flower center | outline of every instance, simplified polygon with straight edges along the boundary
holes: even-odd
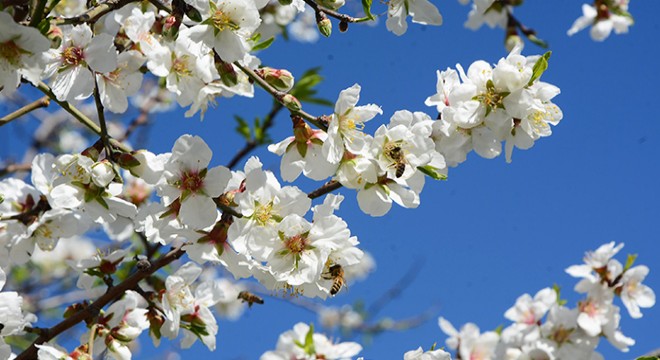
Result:
[[[285,239],[285,246],[292,254],[296,255],[302,253],[307,247],[307,238],[304,234],[300,234]]]
[[[216,9],[211,18],[214,28],[219,31],[223,31],[227,29],[233,30],[237,30],[241,27],[234,23],[229,15],[220,9]]]
[[[273,203],[269,202],[268,204],[262,205],[258,204],[255,210],[253,217],[261,226],[265,226],[269,222],[272,217]]]
[[[553,340],[556,342],[560,345],[567,341],[569,338],[573,330],[571,329],[566,329],[562,327],[560,327],[552,333],[551,338]]]
[[[598,312],[598,308],[596,304],[592,301],[588,300],[583,302],[579,302],[579,311],[585,313],[591,317],[594,317]]]
[[[189,192],[195,193],[199,191],[203,188],[204,182],[204,178],[198,172],[194,171],[189,171],[182,174],[180,179],[181,181],[180,189],[185,191],[186,190],[191,191]]]
[[[177,77],[186,77],[192,75],[192,70],[189,68],[188,63],[189,55],[184,55],[180,57],[175,59],[172,64],[171,71],[176,74]]]
[[[20,64],[21,55],[26,52],[20,48],[12,39],[8,41],[0,44],[0,58],[4,58],[10,65],[16,66]]]
[[[72,46],[64,49],[62,53],[62,59],[63,65],[68,66],[78,66],[84,62],[84,53],[83,49],[76,47]]]

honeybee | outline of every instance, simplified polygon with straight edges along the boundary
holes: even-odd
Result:
[[[237,299],[241,299],[243,303],[244,302],[247,302],[249,307],[250,307],[255,303],[260,304],[264,304],[264,299],[250,292],[246,291],[241,291],[238,295]]]
[[[333,264],[335,265],[330,266],[326,273],[322,274],[322,278],[328,280],[332,280],[333,282],[329,293],[333,296],[337,294],[342,288],[345,284],[344,273],[342,266],[338,264]]]
[[[386,145],[384,152],[386,156],[393,161],[390,167],[395,167],[395,175],[398,179],[404,174],[406,165],[405,155],[403,150],[399,143],[390,143]]]

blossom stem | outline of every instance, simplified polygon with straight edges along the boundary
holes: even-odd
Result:
[[[35,5],[34,11],[31,16],[30,25],[30,26],[35,27],[40,23],[42,19],[44,14],[44,10],[46,6],[47,2],[47,0],[37,0],[36,7]]]
[[[283,97],[288,94],[280,91],[279,91],[274,88],[252,70],[242,65],[238,61],[233,63],[246,74],[246,75],[274,97],[277,101],[283,105]],[[327,125],[323,122],[322,117],[317,117],[310,114],[302,110],[290,110],[291,114],[300,116],[318,128],[327,131]]]
[[[101,128],[89,118],[78,109],[66,101],[61,101],[57,99],[57,98],[49,86],[42,82],[39,82],[36,86],[37,88],[61,106],[64,110],[68,112],[72,115],[79,121],[93,132],[100,136],[102,135]],[[109,139],[109,142],[115,147],[125,152],[130,152],[131,150],[125,145],[118,141],[114,139]]]
[[[49,106],[50,102],[50,98],[47,96],[45,96],[33,102],[28,104],[17,110],[1,118],[0,119],[0,127],[30,112],[37,109]]]
[[[185,252],[182,248],[185,243],[174,248],[153,263],[151,267],[146,271],[138,271],[119,284],[110,289],[90,305],[86,308],[79,311],[50,328],[46,329],[46,333],[41,335],[27,348],[14,359],[18,360],[37,359],[37,350],[36,346],[46,342],[77,324],[87,319],[91,319],[97,315],[99,311],[111,302],[121,297],[127,290],[131,290],[137,288],[139,282],[165,266],[180,258]]]

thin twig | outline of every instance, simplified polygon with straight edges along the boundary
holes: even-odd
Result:
[[[307,194],[310,199],[314,199],[324,195],[338,189],[342,187],[342,184],[335,180],[331,180],[319,188]]]
[[[24,106],[17,110],[1,118],[0,119],[0,127],[34,110],[45,107],[49,106],[50,102],[50,99],[47,95],[37,100]]]
[[[233,169],[240,161],[252,151],[259,146],[263,144],[258,142],[254,139],[250,139],[252,140],[247,141],[245,145],[241,150],[236,153],[227,166],[229,169]],[[273,106],[261,125],[260,128],[263,134],[273,125],[273,121],[276,115],[283,109],[283,105],[278,102],[274,102]]]
[[[369,18],[357,18],[344,14],[338,12],[330,9],[325,8],[319,5],[313,0],[304,0],[306,4],[313,8],[316,13],[320,12],[332,17],[341,21],[353,23],[366,21]]]
[[[410,285],[417,276],[423,265],[423,260],[415,260],[409,269],[400,280],[396,283],[368,308],[367,315],[370,317],[378,313],[386,305],[401,294],[406,287]]]
[[[8,165],[4,168],[0,169],[0,177],[6,176],[7,175],[11,173],[25,171],[30,171],[31,169],[32,164],[30,163],[23,163],[19,164],[10,164]]]
[[[102,103],[97,80],[95,75],[94,78],[94,98],[97,110],[98,118],[101,130],[101,140],[106,150],[106,158],[112,159],[112,155],[113,151],[109,143],[109,137],[108,135],[104,112],[104,108]]]
[[[39,82],[36,87],[61,106],[61,107],[72,115],[80,122],[96,134],[100,136],[102,135],[101,128],[78,109],[66,101],[61,101],[57,99],[57,98],[49,86],[42,82]],[[115,147],[125,152],[130,152],[131,150],[127,146],[120,142],[114,139],[109,139],[109,142]]]
[[[233,63],[251,79],[270,94],[272,95],[275,100],[285,105],[283,102],[283,98],[288,94],[277,90],[267,83],[263,78],[258,75],[251,69],[242,65],[238,61]],[[300,116],[318,128],[327,131],[328,127],[324,122],[322,117],[317,117],[310,114],[302,110],[293,110],[289,109],[292,115],[298,115]]]

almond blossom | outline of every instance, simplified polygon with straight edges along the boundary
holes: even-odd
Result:
[[[99,34],[95,36],[87,24],[73,26],[70,30],[65,32],[62,43],[58,49],[50,50],[48,64],[45,70],[45,77],[53,77],[51,84],[52,90],[59,100],[65,101],[82,100],[92,95],[95,81],[93,72],[108,73],[117,68],[117,52],[113,43],[113,37],[107,34]]]
[[[177,200],[180,207],[177,215],[182,223],[195,229],[202,229],[215,223],[217,215],[216,205],[213,198],[221,195],[224,191],[230,176],[229,170],[222,166],[209,168],[212,152],[206,143],[199,136],[182,135],[175,143],[172,149],[172,153],[164,167],[164,177],[165,181],[157,185],[157,191],[166,205],[170,206]]]
[[[6,12],[0,12],[0,92],[4,95],[12,93],[19,85],[22,76],[33,84],[39,83],[41,73],[45,65],[43,55],[48,50],[50,46],[48,39],[41,35],[37,29],[16,24],[14,20],[10,14]]]

